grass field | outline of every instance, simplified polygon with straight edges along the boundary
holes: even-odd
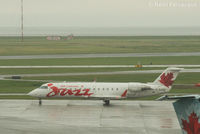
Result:
[[[48,65],[135,65],[139,63],[146,65],[148,65],[151,63],[155,65],[158,64],[158,65],[177,64],[200,64],[200,56],[169,56],[164,57],[120,57],[96,58],[77,58],[57,59],[26,59],[10,60],[0,60],[0,66],[34,66],[39,65],[43,66]]]
[[[83,53],[134,53],[149,52],[147,53],[154,52],[200,52],[200,40],[199,36],[164,36],[166,37],[158,36],[141,36],[137,37],[133,36],[134,37],[75,37],[73,40],[47,41],[45,37],[25,37],[24,42],[21,42],[19,37],[0,37],[0,55],[26,55],[49,54],[62,54]]]
[[[38,74],[55,73],[72,73],[89,72],[106,72],[123,71],[129,71],[144,70],[148,70],[163,69],[164,71],[164,68],[137,68],[133,67],[131,68],[38,68],[34,69],[30,68],[26,69],[21,69],[17,68],[17,69],[8,68],[4,69],[0,69],[0,75],[4,75],[9,74],[13,75],[16,74]]]
[[[160,74],[121,74],[119,75],[94,75],[76,76],[59,76],[41,77],[24,77],[24,79],[33,80],[37,80],[62,81],[86,81],[84,82],[93,81],[94,79],[94,78],[99,82],[151,82],[155,80]],[[180,73],[180,74],[175,82],[175,84],[194,84],[200,82],[200,73]]]
[[[33,82],[25,81],[27,82],[22,81],[18,81],[6,80],[0,80],[0,93],[27,93],[34,89],[38,87],[42,84],[44,83],[41,82]]]

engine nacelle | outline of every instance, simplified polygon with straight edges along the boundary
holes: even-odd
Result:
[[[146,84],[138,83],[129,83],[128,88],[130,92],[139,92],[149,90],[154,90],[151,88],[152,87]]]

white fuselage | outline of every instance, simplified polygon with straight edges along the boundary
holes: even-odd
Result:
[[[94,82],[65,82],[61,83],[48,83],[44,84],[39,88],[36,89],[29,93],[29,95],[41,98],[45,98],[45,97],[49,98],[56,97],[80,97],[87,98],[106,99],[123,99],[129,97],[138,97],[149,96],[166,92],[168,91],[166,87],[149,83],[150,84],[132,82],[130,83],[114,83]]]
[[[47,97],[47,98],[60,97],[67,98],[72,97],[93,98],[100,99],[104,100],[105,104],[109,104],[109,100],[114,99],[123,99],[129,97],[138,97],[149,96],[164,93],[169,92],[171,88],[173,83],[181,69],[182,68],[167,68],[154,82],[150,83],[128,82],[130,83],[116,83],[94,82],[72,82],[52,83],[48,83],[44,84],[40,87],[30,92],[28,95],[36,97],[40,98],[39,99]]]

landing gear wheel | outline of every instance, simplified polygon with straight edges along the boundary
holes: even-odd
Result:
[[[39,105],[41,106],[42,105],[42,101],[40,97],[39,99]]]
[[[104,101],[104,105],[109,105],[110,104],[110,100],[102,100]]]

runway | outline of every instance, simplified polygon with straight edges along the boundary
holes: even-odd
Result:
[[[74,73],[54,73],[38,74],[14,74],[4,75],[0,75],[1,80],[2,79],[6,77],[18,76],[25,77],[35,77],[50,76],[77,76],[92,75],[110,75],[125,74],[148,74],[157,73],[161,73],[164,71],[162,70],[142,70],[138,71],[121,71],[105,72],[90,72]],[[180,72],[184,73],[182,72],[186,73],[190,73],[194,72],[199,73],[200,71],[200,69],[185,69]]]
[[[43,133],[53,134],[57,133],[62,134],[119,134],[175,134],[182,134],[174,111],[171,102],[167,101],[125,101],[111,101],[111,106],[103,106],[102,101],[86,100],[43,100],[43,106],[38,106],[38,100],[0,100],[0,108],[1,106],[0,115],[0,132],[4,134],[8,133],[11,134],[20,134],[24,133],[35,134],[45,134]]]
[[[157,56],[161,57],[159,56],[200,56],[200,52],[182,52],[180,53],[174,52],[170,53],[119,53],[107,54],[109,53],[103,54],[66,54],[50,55],[29,55],[13,56],[0,56],[0,59],[45,59],[62,58],[95,58],[112,57],[144,57],[153,56],[153,57]]]

